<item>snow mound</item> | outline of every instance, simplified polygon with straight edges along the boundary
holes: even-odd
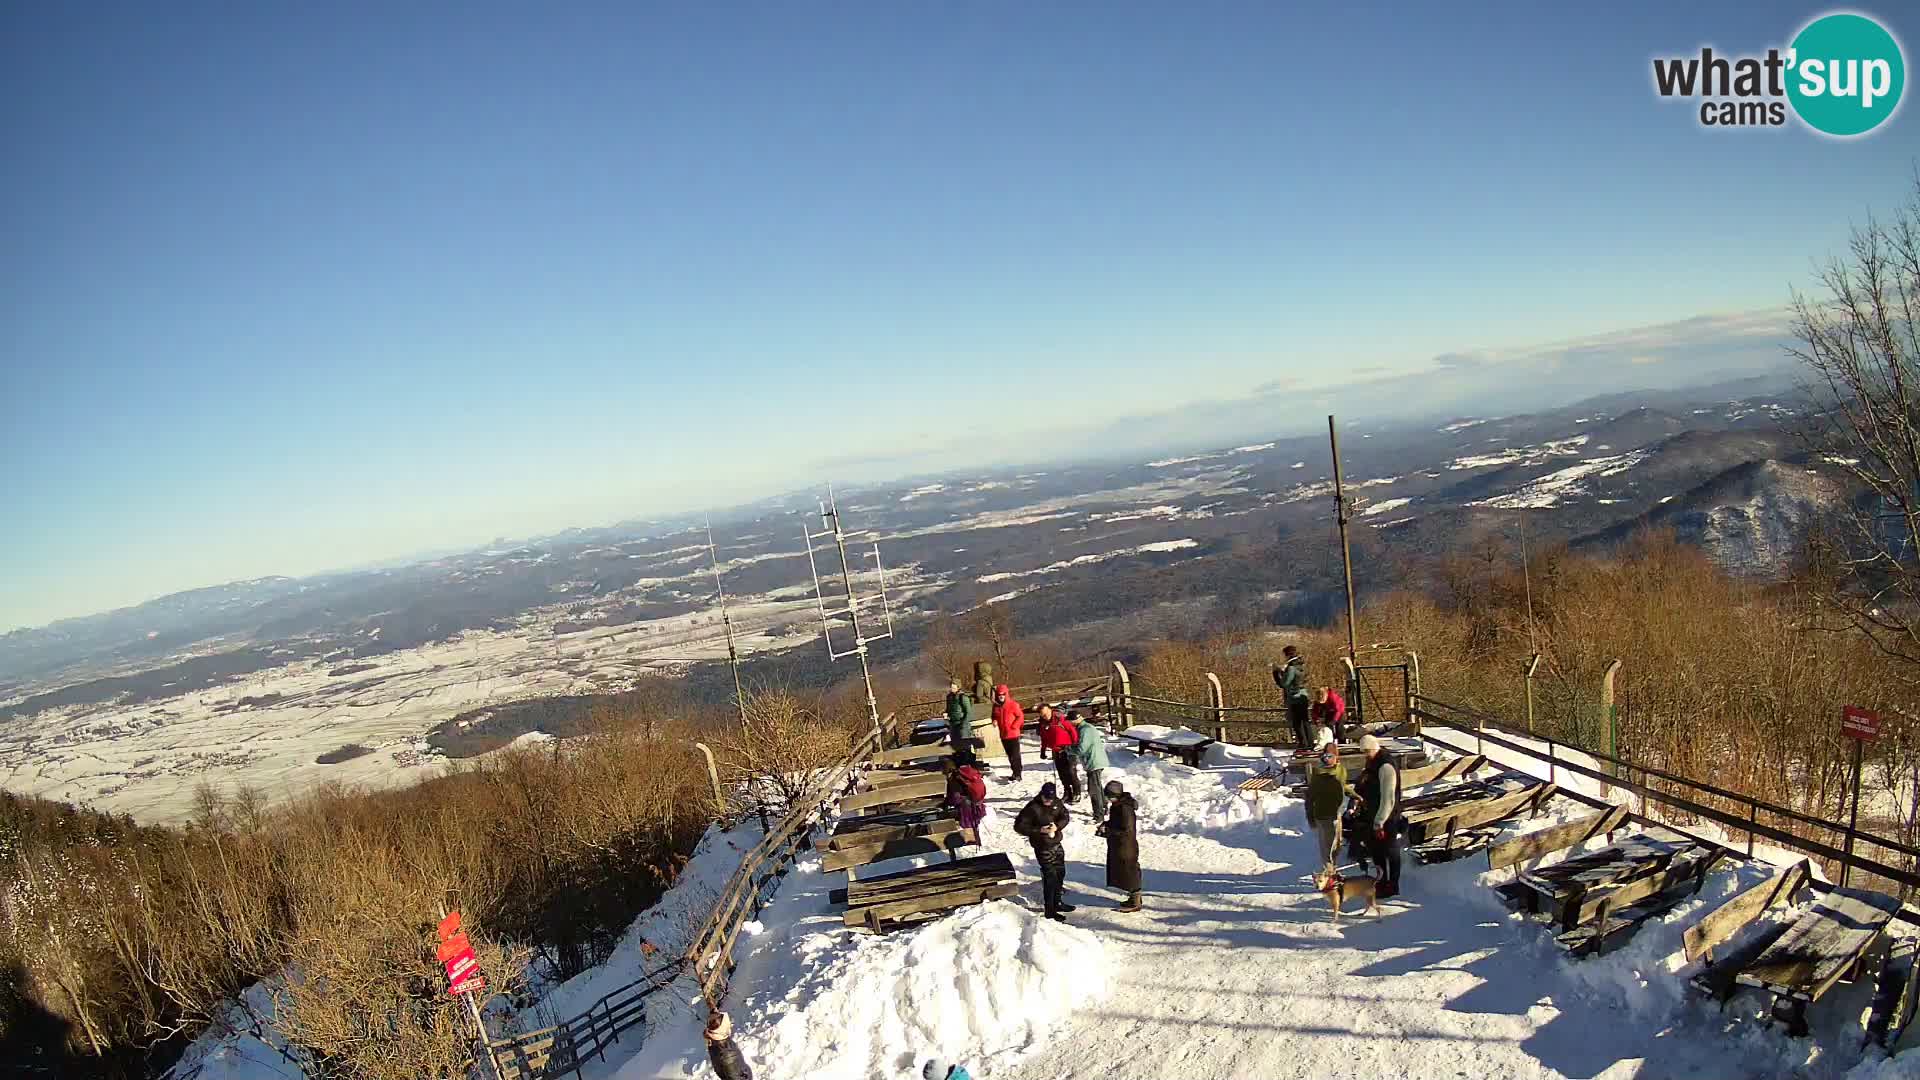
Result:
[[[763,1075],[824,1080],[916,1075],[929,1056],[975,1063],[1006,1062],[1039,1045],[1056,1023],[1104,995],[1109,965],[1101,936],[1087,929],[1053,923],[1015,903],[993,902],[963,909],[907,935],[813,935],[800,943],[802,972],[785,998],[755,1017],[736,1017],[743,1049]]]

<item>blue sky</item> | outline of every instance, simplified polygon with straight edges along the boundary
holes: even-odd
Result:
[[[1650,56],[1781,44],[1820,7],[1750,3],[1565,11],[1533,5],[1291,12],[1276,4],[422,4],[10,4],[0,11],[0,461],[0,630],[234,578],[317,571],[406,553],[731,501],[827,479],[825,461],[1020,439],[1021,423],[1043,416],[1144,411],[1244,393],[1283,376],[1329,386],[1362,367],[1415,373],[1446,352],[1510,348],[1780,304],[1857,220],[1906,196],[1920,143],[1911,106],[1868,140],[1829,142],[1799,129],[1703,132],[1688,106],[1653,98]]]

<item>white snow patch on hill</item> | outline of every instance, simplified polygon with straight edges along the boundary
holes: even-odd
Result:
[[[977,583],[986,584],[1022,577],[1060,572],[1073,568],[1125,556],[1176,551],[1197,547],[1199,542],[1190,538],[1176,540],[1155,542],[1107,552],[1084,555],[1068,560],[1064,560],[1031,570],[995,573],[980,576],[975,579]]]
[[[1556,456],[1573,456],[1590,440],[1588,435],[1580,435],[1567,439],[1550,441],[1536,446],[1510,447],[1493,454],[1465,456],[1455,459],[1447,465],[1447,469],[1456,471],[1510,465],[1527,465],[1540,464]]]
[[[1412,502],[1412,498],[1395,498],[1371,504],[1361,511],[1361,516],[1374,516],[1392,511],[1408,505]]]
[[[1468,504],[1475,506],[1510,509],[1553,507],[1567,497],[1585,493],[1584,481],[1590,478],[1619,475],[1650,456],[1651,451],[1634,451],[1625,454],[1589,459],[1577,465],[1562,469],[1538,478],[1509,493]]]

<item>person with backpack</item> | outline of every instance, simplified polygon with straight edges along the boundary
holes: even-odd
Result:
[[[1362,805],[1363,827],[1371,830],[1371,857],[1381,868],[1377,896],[1383,900],[1398,894],[1401,866],[1399,844],[1405,825],[1401,812],[1401,797],[1399,771],[1391,755],[1385,752],[1384,745],[1378,737],[1369,734],[1362,737],[1359,745],[1367,757],[1355,790]]]
[[[1063,834],[1071,819],[1067,807],[1060,800],[1054,783],[1050,782],[1042,785],[1039,793],[1021,810],[1014,823],[1015,832],[1029,839],[1041,872],[1045,918],[1065,923],[1064,913],[1075,911],[1075,906],[1063,902],[1065,871]]]
[[[1077,745],[1079,737],[1077,729],[1063,716],[1057,714],[1049,704],[1043,704],[1040,709],[1040,742],[1042,753],[1051,756],[1066,802],[1078,802],[1080,784]]]
[[[1077,751],[1085,770],[1087,791],[1091,801],[1091,813],[1096,821],[1104,820],[1107,812],[1106,796],[1102,774],[1110,765],[1105,743],[1105,734],[1100,728],[1075,714],[1068,714],[1077,735]]]
[[[716,1009],[710,1013],[704,1032],[709,1061],[716,1076],[723,1080],[753,1080],[753,1073],[742,1052],[734,1041],[732,1024],[726,1013]]]
[[[947,781],[944,804],[954,811],[958,823],[965,829],[978,829],[985,816],[985,799],[986,791],[984,778],[977,768],[971,764],[961,765],[949,758],[942,761],[942,769]]]
[[[1306,661],[1292,644],[1283,648],[1284,663],[1273,668],[1273,679],[1281,691],[1297,750],[1305,751],[1312,749],[1309,715],[1310,698],[1307,683]]]
[[[1342,835],[1342,822],[1347,806],[1347,773],[1335,743],[1330,738],[1323,743],[1320,755],[1308,768],[1305,806],[1308,823],[1316,835],[1318,852],[1325,875],[1331,876],[1338,867],[1338,858]]]
[[[973,698],[963,691],[958,679],[950,681],[950,687],[945,704],[949,740],[955,758],[962,761],[971,760],[971,742],[973,735]]]
[[[1125,791],[1118,779],[1106,783],[1103,788],[1110,808],[1107,818],[1096,828],[1096,833],[1107,840],[1106,882],[1108,886],[1128,893],[1128,899],[1116,907],[1117,912],[1130,913],[1141,911],[1142,882],[1138,847],[1136,803],[1134,797]]]
[[[1019,781],[1023,774],[1021,739],[1024,730],[1025,716],[1023,708],[1013,697],[1007,684],[999,684],[993,690],[992,718],[1008,760],[1013,781]]]

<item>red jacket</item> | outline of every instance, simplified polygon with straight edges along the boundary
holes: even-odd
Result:
[[[1040,745],[1043,753],[1052,753],[1058,750],[1078,745],[1079,737],[1076,728],[1065,720],[1064,715],[1056,713],[1051,720],[1043,721],[1040,733]]]
[[[976,768],[970,765],[960,767],[949,781],[948,788],[949,799],[957,793],[976,803],[984,801],[986,794],[984,779]]]
[[[1326,726],[1338,733],[1338,728],[1346,713],[1346,704],[1340,694],[1336,691],[1329,690],[1327,702],[1313,704],[1310,708],[1310,717],[1315,726]]]
[[[995,702],[992,708],[992,718],[1002,739],[1010,740],[1019,738],[1024,730],[1025,716],[1023,708],[1012,696],[1009,689],[1004,683],[995,687]]]

